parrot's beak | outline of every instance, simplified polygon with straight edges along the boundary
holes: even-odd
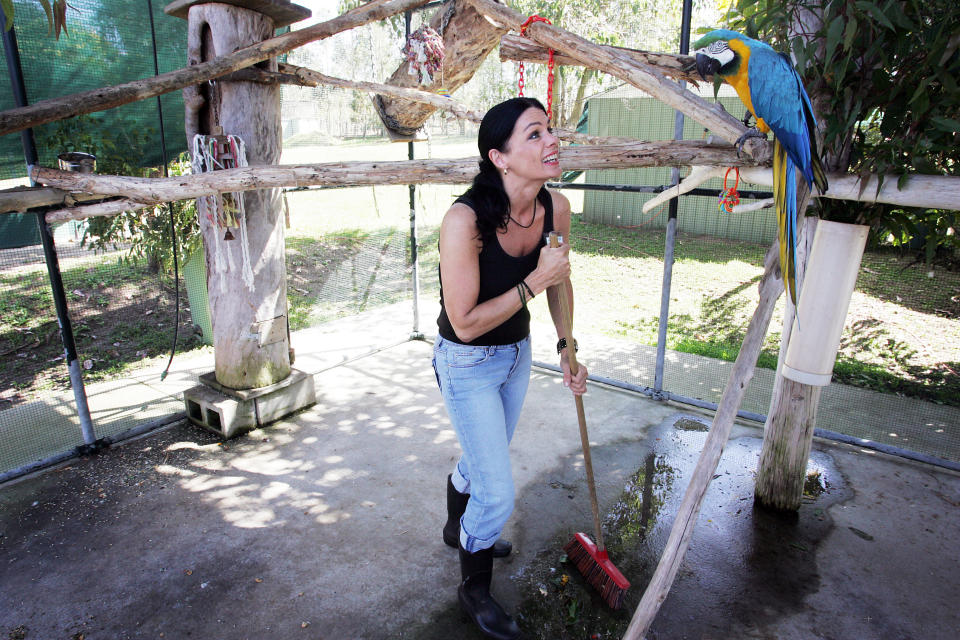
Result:
[[[697,53],[696,56],[696,69],[701,78],[706,81],[718,71],[721,65],[719,61],[711,57],[701,53]]]

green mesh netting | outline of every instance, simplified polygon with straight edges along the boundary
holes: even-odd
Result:
[[[184,67],[186,63],[186,21],[163,14],[164,0],[71,0],[67,15],[68,34],[62,34],[58,40],[48,33],[47,19],[39,2],[35,0],[14,0],[16,35],[29,103],[154,76],[154,56],[150,24],[150,11],[152,7],[156,36],[159,73]],[[90,151],[109,164],[112,157],[142,167],[162,165],[157,100],[151,99],[80,117],[39,126],[34,129],[41,165],[55,166],[58,153],[71,150]],[[179,91],[161,96],[167,152],[170,159],[186,148],[182,97]],[[21,177],[27,173],[19,134],[0,135],[0,180]],[[0,111],[15,107],[10,77],[5,73],[0,85]]]

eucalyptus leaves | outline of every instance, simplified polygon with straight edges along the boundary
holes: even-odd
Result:
[[[53,0],[52,4],[50,0],[36,0],[42,7],[47,16],[48,26],[48,34],[53,33],[58,40],[61,30],[68,35],[66,23],[66,13],[68,6],[66,0]],[[14,7],[13,0],[0,0],[0,8],[2,8],[4,19],[4,29],[9,30],[13,27]]]

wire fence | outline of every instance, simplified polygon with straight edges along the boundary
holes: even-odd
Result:
[[[654,388],[665,231],[649,226],[622,227],[588,220],[583,193],[567,190],[576,211],[572,233],[578,333],[582,359],[596,378],[643,392],[709,405],[718,401],[756,299],[756,289],[767,244],[680,232],[676,246],[662,387]],[[433,336],[437,309],[437,240],[440,218],[460,188],[419,186],[415,200],[419,251],[416,271],[411,260],[409,192],[406,186],[288,192],[289,219],[286,254],[292,346],[301,354],[315,351],[310,331],[331,327],[356,333],[368,352],[405,339],[417,330]],[[844,333],[835,381],[823,391],[818,418],[819,428],[953,462],[960,462],[960,406],[947,395],[957,389],[957,349],[960,320],[956,299],[960,273],[939,270],[929,279],[927,266],[899,253],[885,250],[867,252]],[[190,259],[182,277],[180,315],[176,320],[173,277],[128,259],[125,249],[101,254],[79,246],[82,229],[65,225],[55,230],[57,248],[96,438],[109,438],[182,412],[181,392],[212,367],[212,348],[205,345],[203,293],[195,293]],[[0,468],[5,474],[72,451],[83,444],[42,253],[32,246],[0,251]],[[761,417],[769,404],[780,328],[775,320],[742,410]],[[533,306],[535,358],[554,364],[553,330],[544,304]],[[179,323],[178,352],[169,378],[160,380],[171,347],[175,322]],[[471,143],[466,138],[450,143],[450,154]],[[308,374],[338,360],[319,358]],[[420,296],[415,307],[413,277],[417,273]]]
[[[771,209],[744,214],[719,214],[715,197],[686,196],[680,201],[671,288],[662,296],[667,210],[641,211],[651,193],[566,189],[575,213],[572,235],[578,335],[582,359],[595,379],[647,394],[708,407],[719,400],[756,299],[763,255],[776,232]],[[286,260],[290,326],[298,367],[308,374],[420,334],[435,335],[438,306],[438,229],[443,214],[463,187],[420,186],[411,198],[408,187],[386,187],[291,190],[287,192]],[[960,465],[960,274],[947,263],[928,265],[906,250],[870,249],[863,262],[832,382],[822,394],[817,424],[823,430],[949,465]],[[214,367],[202,252],[182,257],[178,281],[165,265],[136,259],[125,244],[96,251],[83,244],[86,223],[67,223],[53,231],[95,439],[107,442],[183,415],[182,392]],[[76,397],[65,363],[48,273],[33,213],[0,232],[0,481],[84,450]],[[343,90],[294,88],[283,92],[284,163],[408,158],[407,144],[386,144],[368,101]],[[672,138],[674,113],[634,90],[618,89],[590,100],[589,134],[657,139]],[[386,77],[377,57],[357,55],[375,44],[352,39],[298,51],[294,62],[311,66],[323,59],[362,78]],[[414,145],[417,158],[475,156],[475,126],[433,116],[426,126],[431,140]],[[742,409],[743,415],[761,420],[768,407],[781,328],[775,318]],[[586,172],[579,184],[664,186],[670,169]],[[535,359],[549,366],[556,362],[555,335],[544,303],[533,304]],[[164,109],[167,138],[183,137],[178,93]],[[62,127],[42,139],[41,162],[49,165],[68,130]],[[669,300],[663,362],[657,357],[661,299]],[[79,30],[98,33],[94,19],[107,19],[91,6]],[[95,122],[73,132],[127,129],[125,124]],[[10,161],[0,167],[0,177],[23,176],[23,166]],[[743,112],[735,98],[720,93],[719,101],[738,117]],[[168,46],[160,71],[183,66]],[[122,29],[104,40],[115,50],[123,45]],[[707,134],[688,122],[684,137],[699,138]],[[177,353],[165,379],[165,372],[176,329]],[[143,102],[136,118],[149,119],[154,107]],[[125,79],[101,77],[91,86],[105,86]],[[129,72],[139,77],[152,74],[152,66]],[[714,180],[703,187],[720,190],[724,181]],[[163,42],[183,42],[179,31]]]

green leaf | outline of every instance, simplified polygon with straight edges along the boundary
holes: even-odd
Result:
[[[54,17],[52,8],[50,4],[49,0],[39,0],[44,10],[47,17],[48,23],[48,36],[53,32],[54,22]]]
[[[5,19],[5,24],[4,28],[7,32],[12,28],[13,24],[14,11],[13,0],[0,0],[0,7],[2,9]]]
[[[931,122],[938,128],[947,132],[953,132],[960,131],[960,120],[942,117],[931,117]]]
[[[893,25],[884,13],[882,9],[872,2],[861,0],[855,3],[858,8],[872,15],[874,19],[885,27],[890,30],[895,30]]]
[[[845,51],[849,51],[853,45],[853,41],[857,33],[858,27],[858,22],[855,16],[851,16],[846,26],[843,43],[843,48]]]
[[[830,65],[837,46],[840,42],[843,35],[844,23],[840,20],[833,20],[828,29],[826,40],[826,46],[824,60],[824,64]]]

